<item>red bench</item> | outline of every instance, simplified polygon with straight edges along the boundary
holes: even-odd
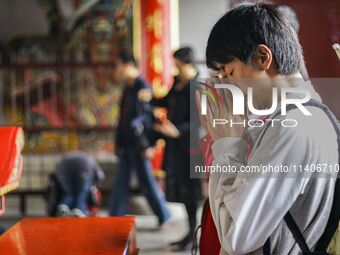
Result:
[[[135,221],[134,217],[93,217],[91,218],[28,218],[21,221],[15,225],[0,237],[0,254],[4,254],[19,255],[23,254],[28,255],[76,255],[74,254],[89,255],[97,254],[106,255],[121,255],[125,254],[132,255],[139,254],[136,247],[135,230]]]

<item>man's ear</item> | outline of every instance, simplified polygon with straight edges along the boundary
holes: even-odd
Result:
[[[259,44],[257,47],[256,54],[257,55],[256,62],[265,70],[269,70],[273,60],[272,52],[271,51],[267,46],[263,44]]]

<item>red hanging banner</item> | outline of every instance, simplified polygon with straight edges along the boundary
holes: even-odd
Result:
[[[172,76],[171,72],[172,62],[171,42],[170,5],[170,0],[149,0],[145,1],[141,1],[141,31],[142,47],[141,58],[142,74],[153,86],[156,92],[163,86],[169,87],[172,83]]]

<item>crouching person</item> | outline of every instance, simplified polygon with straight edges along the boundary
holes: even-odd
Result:
[[[95,160],[88,154],[85,152],[79,151],[68,154],[62,158],[56,167],[55,172],[53,176],[55,183],[58,187],[59,193],[60,191],[59,197],[56,202],[56,216],[63,217],[71,216],[78,217],[83,217],[87,216],[89,212],[88,203],[91,192],[98,182],[104,179],[104,174],[102,170]]]

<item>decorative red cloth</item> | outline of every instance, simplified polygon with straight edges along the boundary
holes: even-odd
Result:
[[[4,197],[3,195],[9,192],[18,187],[18,183],[21,176],[22,164],[22,159],[21,152],[23,148],[24,144],[24,138],[22,129],[18,127],[0,127],[0,156],[1,154],[0,162],[0,194],[1,200],[0,211],[0,215],[4,213]]]

